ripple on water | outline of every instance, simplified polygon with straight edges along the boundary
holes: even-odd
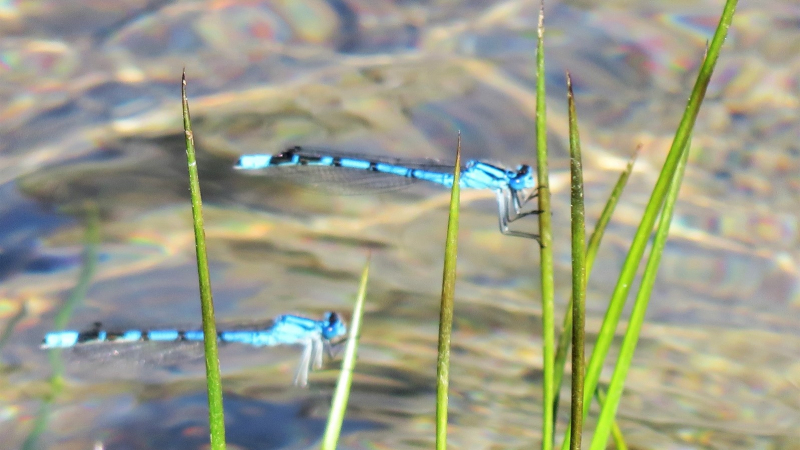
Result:
[[[99,319],[131,325],[197,323],[193,252],[181,125],[176,104],[180,68],[187,66],[218,312],[227,320],[266,318],[283,312],[348,311],[368,249],[372,252],[372,273],[362,347],[349,416],[355,420],[345,444],[356,447],[418,448],[432,443],[437,310],[448,193],[425,188],[376,196],[336,197],[236,175],[229,167],[240,153],[277,151],[290,144],[316,144],[365,153],[450,158],[460,129],[466,155],[515,164],[533,160],[535,2],[500,1],[444,2],[338,1],[249,2],[33,1],[0,6],[0,130],[0,183],[20,190],[0,189],[4,211],[0,218],[0,316],[12,318],[24,302],[28,312],[3,350],[6,409],[0,410],[0,433],[21,443],[51,370],[37,344],[78,277],[83,231],[75,209],[89,199],[98,205],[102,218],[98,266],[90,288],[70,325],[85,325]],[[798,344],[797,195],[800,191],[796,84],[797,6],[771,0],[758,6],[741,4],[694,134],[692,158],[648,317],[621,408],[620,423],[631,446],[641,448],[788,448],[797,440]],[[589,336],[593,335],[678,118],[719,9],[719,2],[652,2],[642,5],[569,1],[548,5],[548,109],[554,212],[558,305],[567,303],[569,272],[565,139],[564,70],[571,70],[576,86],[586,162],[590,221],[596,218],[625,158],[640,142],[644,147],[633,178],[605,238],[589,290]],[[540,438],[533,425],[541,413],[540,315],[536,244],[499,235],[492,195],[464,192],[451,392],[453,444],[465,448],[528,448]],[[100,435],[110,446],[196,448],[205,440],[200,366],[150,384],[133,369],[127,379],[91,378],[71,371],[42,442],[46,448],[89,447]],[[235,446],[248,449],[270,438],[283,448],[308,447],[316,439],[334,376],[333,364],[313,375],[310,391],[288,389],[296,359],[294,350],[261,353],[227,352],[223,358]],[[285,428],[275,431],[263,418],[282,417]]]

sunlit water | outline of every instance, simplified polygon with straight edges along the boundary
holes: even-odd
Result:
[[[28,1],[0,3],[0,316],[7,324],[25,308],[2,352],[0,428],[4,448],[71,449],[201,449],[208,445],[202,363],[152,364],[127,354],[98,359],[67,354],[65,387],[52,399],[48,380],[53,368],[38,344],[80,276],[86,205],[98,205],[101,221],[97,263],[86,297],[75,310],[69,325],[81,329],[96,321],[133,326],[200,323],[179,99],[180,71],[186,66],[204,199],[217,316],[228,322],[263,320],[288,311],[318,316],[325,310],[350,311],[361,267],[371,251],[372,267],[361,353],[341,448],[432,448],[437,314],[448,193],[430,187],[368,196],[333,197],[234,173],[230,167],[240,153],[275,152],[290,144],[315,144],[379,155],[451,158],[461,130],[465,156],[515,164],[533,161],[535,2],[362,1],[346,0],[175,2],[149,0]],[[740,5],[694,134],[694,147],[642,338],[619,410],[620,426],[633,449],[797,449],[800,436],[800,288],[798,273],[798,205],[800,157],[798,115],[800,8],[792,2],[774,0]],[[665,154],[723,2],[616,2],[598,9],[590,2],[547,3],[547,76],[559,312],[569,292],[568,210],[564,70],[570,70],[575,83],[585,162],[589,221],[592,225],[626,159],[638,144],[644,145],[634,174],[607,234],[590,284],[588,330],[596,331],[630,240]],[[538,448],[541,407],[540,314],[535,243],[499,234],[492,193],[464,193],[451,383],[451,448]],[[291,387],[297,349],[227,349],[222,354],[229,442],[234,449],[313,448],[321,434],[338,363],[312,374],[309,389]]]

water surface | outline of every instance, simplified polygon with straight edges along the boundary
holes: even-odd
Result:
[[[96,207],[100,218],[97,264],[86,294],[73,313],[69,326],[82,329],[96,321],[133,326],[200,323],[179,99],[180,72],[186,68],[204,201],[217,315],[227,322],[262,320],[290,311],[316,316],[327,310],[349,311],[364,260],[371,251],[372,267],[360,358],[341,448],[431,448],[433,441],[437,311],[448,193],[425,187],[376,195],[332,196],[234,173],[230,167],[241,153],[276,152],[291,144],[312,144],[376,155],[451,158],[460,130],[465,156],[515,165],[534,161],[534,57],[538,4],[520,1],[370,1],[344,0],[176,2],[154,0],[96,1],[33,0],[0,5],[0,318],[8,324],[24,310],[1,354],[0,431],[8,448],[61,449],[201,449],[206,445],[202,365],[192,361],[167,367],[142,362],[67,358],[64,389],[53,399],[48,381],[53,368],[38,344],[79,279],[87,210]],[[798,94],[800,9],[793,2],[773,0],[739,7],[694,134],[694,146],[658,280],[619,413],[620,425],[633,449],[795,449],[800,436],[800,307],[798,265]],[[569,293],[567,129],[563,71],[570,70],[575,84],[585,160],[588,222],[593,225],[625,161],[639,143],[644,148],[601,249],[587,300],[589,337],[597,328],[629,243],[669,145],[722,3],[706,2],[547,2],[547,83],[559,312]],[[541,405],[541,356],[538,255],[535,243],[499,234],[492,193],[464,193],[451,389],[452,448],[529,448],[538,446]],[[221,354],[231,449],[310,449],[318,441],[336,374],[336,361],[313,375],[308,390],[290,386],[298,351],[227,349]]]

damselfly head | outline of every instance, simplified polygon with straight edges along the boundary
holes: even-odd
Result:
[[[347,327],[340,315],[335,312],[326,312],[324,316],[324,325],[322,331],[323,338],[329,341],[339,340],[339,338],[343,338],[347,333]]]
[[[533,175],[533,171],[531,165],[519,165],[516,172],[509,180],[509,187],[515,190],[519,191],[536,187],[536,182]]]
[[[293,146],[295,147],[290,147],[280,152],[273,155],[273,159],[291,159],[295,153],[300,148],[297,146]]]

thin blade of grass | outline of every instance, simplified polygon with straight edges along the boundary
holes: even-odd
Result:
[[[183,118],[188,168],[195,239],[204,341],[207,389],[208,393],[209,415],[210,449],[215,450],[222,450],[226,449],[223,402],[217,343],[217,336],[214,313],[213,299],[210,284],[210,277],[206,249],[204,225],[202,214],[202,204],[194,145],[186,89],[186,76],[184,70],[181,87]]]
[[[86,229],[84,239],[84,249],[82,255],[82,261],[81,270],[76,284],[54,318],[54,329],[61,330],[67,325],[76,307],[84,301],[97,267],[99,241],[100,243],[100,218],[97,206],[94,202],[88,202],[84,207],[85,213]],[[51,384],[55,391],[60,391],[61,387],[64,368],[60,349],[50,349],[47,354],[53,371],[51,378]]]
[[[436,423],[436,450],[443,450],[447,449],[447,431],[450,349],[452,329],[456,275],[460,190],[459,186],[460,176],[461,146],[461,136],[459,132],[453,185],[451,195],[445,252],[441,300],[439,326],[437,368]]]
[[[572,341],[573,350],[572,355],[571,412],[572,427],[571,432],[572,450],[580,450],[583,416],[584,346],[586,270],[585,216],[581,150],[575,103],[570,74],[566,72],[568,96],[570,156],[571,180],[571,214],[572,254],[572,290],[574,326]]]
[[[612,429],[611,427],[612,434],[612,438],[615,444],[615,450],[629,450],[625,440],[621,429],[615,419],[612,423]],[[602,405],[602,401],[599,400]]]
[[[616,420],[614,419],[611,430],[613,442],[614,440],[615,450],[628,450],[628,447],[624,439],[621,429],[618,424]],[[605,405],[606,399],[606,392],[604,389],[597,387],[599,388],[595,391],[597,400],[601,408]]]
[[[626,167],[620,175],[616,184],[612,191],[608,200],[599,218],[594,231],[590,237],[587,247],[586,259],[587,269],[587,282],[589,277],[589,273],[596,257],[600,243],[617,204],[628,181],[632,172],[634,164],[641,150],[641,145],[639,145],[629,159]]]
[[[352,315],[352,321],[344,353],[341,369],[333,396],[331,408],[321,446],[321,450],[335,450],[338,442],[349,398],[357,356],[358,344],[363,314],[363,308],[365,301],[367,284],[369,276],[370,257],[368,258],[362,271],[359,287]]]
[[[624,382],[631,364],[644,320],[663,251],[668,235],[675,204],[679,193],[689,151],[689,143],[687,143],[670,186],[656,232],[651,252],[644,272],[639,290],[631,314],[628,327],[620,349],[618,360],[608,388],[605,403],[602,408],[591,444],[591,450],[601,450],[605,448],[624,387]]]
[[[636,152],[631,156],[625,169],[620,175],[615,186],[606,203],[587,245],[586,263],[587,284],[592,270],[594,261],[605,230],[611,218],[629,178],[641,147],[637,147]],[[567,308],[558,342],[555,367],[555,385],[560,387],[564,371],[566,360],[570,345],[572,333],[572,299],[570,299]],[[558,390],[557,388],[553,407],[555,416],[558,410]]]
[[[662,169],[631,245],[598,335],[586,372],[584,407],[584,417],[588,412],[591,396],[596,389],[602,367],[615,333],[625,302],[657,217],[678,164],[683,149],[687,144],[719,54],[733,16],[737,0],[727,0],[717,28],[699,72],[697,79]],[[568,435],[562,444],[562,450],[569,448],[569,440]]]
[[[48,398],[40,404],[35,417],[32,428],[21,445],[21,450],[35,450],[39,448],[39,439],[41,436],[47,429],[51,412],[53,398]]]
[[[610,195],[588,242],[586,253],[586,279],[587,285],[598,249],[606,228],[630,176],[636,159],[642,146],[638,146],[636,150],[629,160],[626,167],[620,175]],[[555,362],[555,385],[560,388],[572,337],[573,315],[572,309],[573,305],[572,298],[570,298],[563,321],[561,332],[559,336]],[[559,401],[559,388],[556,388],[553,406],[553,415],[557,418]],[[625,443],[616,441],[618,448]]]
[[[54,319],[54,329],[63,329],[69,321],[74,310],[84,300],[97,266],[100,235],[99,231],[100,227],[99,213],[95,203],[91,202],[85,205],[85,221],[86,225],[81,270],[77,281],[64,304],[60,307]],[[51,411],[51,405],[62,392],[64,384],[63,380],[64,366],[59,349],[50,349],[47,354],[52,369],[52,373],[49,380],[50,391],[39,407],[32,428],[21,447],[22,450],[33,450],[39,447],[39,438],[47,429]],[[25,309],[24,304],[19,313],[24,315]]]
[[[74,310],[85,298],[89,288],[91,279],[96,271],[98,247],[100,239],[99,232],[99,213],[97,205],[93,202],[89,202],[84,206],[85,212],[86,230],[84,240],[84,248],[82,256],[82,262],[81,271],[77,282],[75,286],[71,291],[67,299],[54,318],[54,325],[55,329],[60,330],[66,326],[70,319]]]
[[[20,306],[16,313],[7,321],[0,336],[0,351],[4,347],[10,338],[13,334],[17,326],[28,313],[27,304],[25,301]]]
[[[540,271],[542,318],[542,386],[543,391],[542,434],[541,450],[552,450],[554,443],[554,419],[552,406],[556,390],[554,378],[555,332],[554,305],[554,263],[552,246],[551,199],[549,187],[549,171],[547,157],[547,139],[545,74],[543,38],[544,34],[544,0],[542,0],[539,16],[536,63],[536,110],[537,172],[540,248]]]

